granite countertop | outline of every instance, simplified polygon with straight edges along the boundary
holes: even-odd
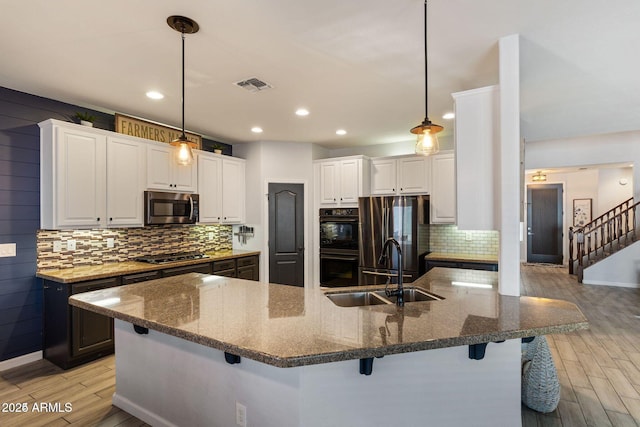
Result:
[[[425,260],[453,261],[463,262],[467,261],[468,262],[496,263],[498,262],[498,255],[478,254],[447,253],[436,252],[432,252],[425,256]]]
[[[259,255],[260,251],[232,250],[211,252],[204,253],[209,257],[199,259],[173,262],[161,264],[154,264],[132,261],[108,263],[100,265],[89,265],[70,268],[46,270],[41,270],[36,272],[37,277],[61,283],[74,283],[89,280],[93,280],[118,276],[159,270],[169,268],[206,263],[216,261],[254,255]]]
[[[194,273],[74,295],[69,300],[72,305],[237,355],[279,367],[291,367],[490,342],[553,333],[563,333],[588,328],[587,320],[574,303],[542,298],[504,296],[497,293],[497,272],[443,268],[435,268],[411,284],[444,298],[440,301],[407,303],[403,308],[392,305],[377,305],[365,307],[339,307],[333,304],[320,289],[295,287]],[[339,289],[332,292],[343,292],[348,289]]]

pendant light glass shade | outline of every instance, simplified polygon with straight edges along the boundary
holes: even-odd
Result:
[[[182,43],[182,97],[181,101],[182,107],[182,131],[180,137],[172,141],[171,145],[175,147],[175,154],[177,163],[181,165],[190,165],[193,161],[193,155],[192,148],[197,147],[186,138],[184,121],[185,115],[184,111],[185,85],[185,34],[191,34],[196,33],[199,29],[198,24],[189,18],[175,15],[167,18],[168,25],[173,29],[181,33]]]
[[[425,0],[424,5],[424,49],[425,71],[425,118],[421,124],[412,128],[410,132],[417,135],[417,139],[415,149],[416,154],[426,156],[436,154],[439,150],[439,142],[436,134],[444,129],[442,126],[432,123],[428,117],[428,80],[427,43],[427,1]]]
[[[181,137],[171,142],[171,145],[175,147],[176,159],[177,163],[181,165],[190,165],[193,161],[193,155],[192,148],[195,148],[195,144],[192,143],[186,140],[182,140]]]
[[[411,133],[417,134],[417,140],[415,148],[415,154],[426,156],[436,154],[439,150],[439,142],[436,134],[441,131],[444,127],[432,123],[427,119],[421,124],[411,129]]]

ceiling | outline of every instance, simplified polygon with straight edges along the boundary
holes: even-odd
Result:
[[[260,140],[314,142],[331,148],[397,142],[412,139],[409,129],[424,120],[423,2],[419,0],[318,1],[302,0],[153,0],[88,2],[76,0],[0,0],[4,19],[0,31],[0,86],[109,112],[120,112],[175,126],[181,124],[180,35],[166,25],[166,18],[177,13],[198,21],[200,32],[186,36],[186,129],[229,143]],[[498,83],[498,38],[517,33],[521,35],[521,133],[529,141],[640,129],[640,29],[640,1],[618,0],[609,3],[593,0],[429,0],[429,117],[451,133],[453,122],[441,119],[444,113],[453,110],[451,93]],[[270,89],[252,94],[233,83],[254,76],[274,86]],[[165,93],[165,99],[153,102],[144,95],[151,88]],[[298,107],[308,108],[312,114],[301,118],[293,114]],[[249,132],[254,125],[265,130],[260,136]],[[334,133],[341,127],[349,132],[342,137]]]

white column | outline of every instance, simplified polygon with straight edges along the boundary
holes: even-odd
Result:
[[[519,88],[519,36],[515,34],[499,39],[500,120],[500,164],[499,194],[500,238],[499,271],[499,294],[518,296],[520,292],[520,198],[521,179],[520,174],[521,164],[520,131]]]

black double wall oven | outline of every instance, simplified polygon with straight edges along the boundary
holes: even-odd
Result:
[[[320,285],[327,287],[342,287],[358,285],[359,253],[359,220],[357,208],[331,208],[329,209],[320,209],[319,213],[320,233]]]

